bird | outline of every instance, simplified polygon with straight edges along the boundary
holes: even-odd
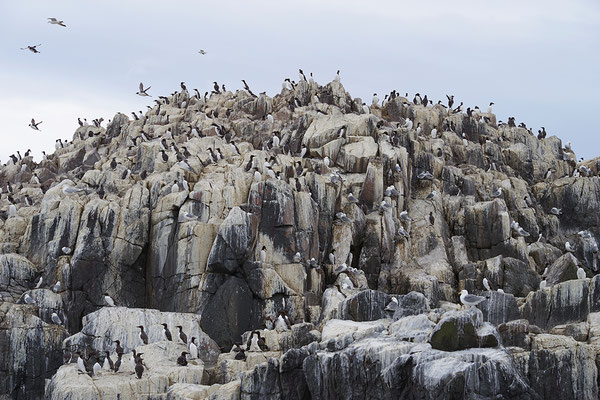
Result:
[[[66,24],[65,26],[64,21],[56,19],[57,18],[46,18],[48,19],[48,23],[61,26],[64,27],[66,27]]]
[[[435,219],[432,212],[430,212],[429,217],[429,221],[432,226],[434,225],[435,221]]]
[[[336,218],[337,218],[343,222],[348,223],[352,221],[347,217],[347,215],[346,214],[342,212],[338,212],[337,214],[336,212]]]
[[[260,259],[262,263],[265,263],[266,261],[267,251],[266,246],[263,246],[261,250],[260,251]]]
[[[275,330],[279,331],[279,332],[288,330],[291,328],[291,324],[288,317],[285,313],[284,311],[281,311],[278,316],[275,322]]]
[[[78,193],[84,191],[84,189],[75,188],[67,185],[64,185],[58,188],[64,193],[64,194],[69,195],[76,193]]]
[[[433,180],[434,178],[434,176],[428,171],[423,171],[417,175],[417,179],[422,180]]]
[[[247,357],[244,350],[238,345],[237,344],[237,348],[233,350],[237,353],[236,354],[234,358],[236,360],[246,361]]]
[[[584,279],[586,278],[586,274],[584,269],[580,267],[578,267],[577,272],[577,279]]]
[[[94,376],[98,376],[100,373],[102,369],[101,365],[97,362],[95,362],[93,366],[93,374]]]
[[[201,49],[200,49],[198,53],[202,55],[208,54],[207,53],[205,50]]]
[[[172,337],[171,332],[170,332],[166,323],[164,323],[160,324],[164,327],[164,332],[165,336],[168,341],[172,341]]]
[[[144,368],[142,363],[143,361],[140,356],[140,358],[137,358],[135,362],[135,369],[136,375],[138,379],[142,379],[141,378],[143,374]]]
[[[384,309],[384,311],[396,311],[399,305],[398,301],[396,297],[392,297],[391,301],[388,303]]]
[[[469,306],[474,306],[485,300],[485,297],[469,294],[467,290],[463,289],[464,290],[461,290],[460,300],[464,305]]]
[[[385,213],[385,211],[391,209],[392,207],[391,205],[384,200],[380,203],[380,205],[378,211],[381,213]]]
[[[118,352],[117,355],[117,359],[114,363],[113,371],[115,372],[119,372],[118,371],[122,362],[122,357],[123,353],[122,352]]]
[[[139,86],[139,90],[136,94],[143,97],[145,96],[148,97],[152,97],[146,92],[151,88],[150,86],[145,89],[144,90],[144,86],[142,82],[140,82]]]
[[[256,352],[260,351],[260,347],[258,345],[258,336],[260,335],[254,336],[258,333],[257,331],[253,331],[250,335],[249,340],[248,338],[246,349],[249,351]]]
[[[33,304],[34,302],[33,298],[27,293],[25,293],[23,299],[25,304]]]
[[[37,126],[44,122],[42,121],[36,123],[34,118],[32,118],[30,124],[28,126],[35,130],[40,131],[39,127]]]
[[[336,82],[340,82],[340,70],[337,70],[336,75],[335,75],[333,80]]]
[[[79,351],[75,353],[78,355],[77,364],[79,372],[80,373],[88,374],[87,373],[87,371],[85,362],[81,353]]]
[[[171,187],[171,193],[175,193],[179,191],[179,186],[177,181],[174,181],[173,185]]]
[[[264,338],[260,336],[260,332],[259,331],[255,331],[257,335],[257,344],[260,350],[263,351],[269,351],[269,347],[267,346]]]
[[[177,359],[177,364],[181,366],[187,366],[188,364],[186,356],[186,355],[190,353],[184,351],[181,354]]]
[[[27,46],[23,48],[20,49],[23,50],[28,50],[35,54],[40,53],[36,48],[42,45],[40,44],[37,45]]]
[[[115,307],[115,303],[114,301],[108,293],[104,293],[104,299],[108,306],[111,307]]]
[[[53,292],[57,293],[61,291],[62,286],[60,281],[57,281],[53,287]]]
[[[116,345],[115,351],[117,354],[122,353],[124,352],[123,348],[122,348],[119,340],[117,340],[113,342],[117,344]]]
[[[51,318],[52,322],[58,325],[61,325],[62,323],[62,322],[58,315],[54,312],[53,312],[51,316]]]
[[[492,197],[497,198],[502,196],[502,188],[499,188],[491,194]]]
[[[106,355],[106,356],[104,360],[102,368],[107,371],[114,370],[114,364],[110,357],[109,352],[110,351],[105,351]]]
[[[35,287],[35,289],[36,289],[40,288],[43,282],[43,277],[40,277]]]
[[[72,251],[70,247],[62,247],[61,250],[64,254],[69,255],[71,252]]]
[[[136,327],[140,328],[139,337],[141,341],[142,339],[143,344],[147,345],[148,343],[148,336],[144,330],[144,327],[141,325]]]
[[[491,114],[492,112],[492,106],[496,103],[490,102],[488,108],[487,112],[489,113],[487,114]]]
[[[557,215],[557,216],[562,214],[562,212],[560,208],[552,207],[550,212],[552,213],[550,214],[556,215]]]
[[[175,326],[179,329],[179,335],[178,333],[179,340],[185,344],[187,344],[187,335],[183,332],[182,327],[180,324],[179,326]]]
[[[354,193],[349,193],[348,196],[348,201],[351,203],[358,203],[358,199],[352,194]]]
[[[430,133],[431,138],[433,139],[437,138],[437,128],[434,126]]]
[[[399,214],[399,217],[402,221],[409,222],[411,221],[411,218],[409,216],[407,211],[405,210]]]
[[[565,243],[565,250],[568,252],[574,252],[574,249],[568,241],[566,242]]]
[[[331,265],[335,265],[335,249],[332,249],[331,253],[328,256],[329,261]]]
[[[491,291],[491,289],[488,281],[487,278],[483,278],[483,285],[487,291]]]
[[[517,232],[519,236],[526,237],[530,236],[529,232],[528,232],[521,227],[518,227]]]
[[[189,346],[189,353],[191,358],[193,359],[198,358],[198,348],[195,342],[196,337],[192,337]]]

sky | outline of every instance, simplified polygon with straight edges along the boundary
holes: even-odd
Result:
[[[458,102],[485,109],[491,100],[499,121],[512,116],[536,131],[542,126],[565,142],[570,141],[577,155],[589,159],[600,155],[600,137],[594,117],[600,98],[600,3],[596,0],[540,0],[464,1],[430,0],[422,2],[363,0],[247,1],[61,0],[45,1],[0,1],[0,110],[0,160],[3,164],[11,153],[30,149],[37,160],[43,151],[53,152],[55,139],[71,139],[77,126],[77,117],[111,119],[116,112],[145,111],[155,97],[179,90],[179,82],[185,81],[188,89],[210,90],[213,80],[226,85],[231,91],[242,87],[241,79],[245,79],[253,91],[276,95],[286,77],[298,81],[298,68],[311,73],[321,85],[331,81],[337,69],[341,70],[341,82],[350,94],[369,102],[375,91],[380,97],[392,91],[427,94],[435,102],[452,93]],[[135,95],[140,81],[151,87],[146,98]],[[49,16],[64,20],[67,28],[46,23]],[[39,133],[28,127],[31,117],[42,122]],[[19,50],[38,43],[40,54]]]

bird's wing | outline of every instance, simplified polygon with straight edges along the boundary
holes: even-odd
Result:
[[[143,84],[144,83],[140,82],[139,87],[139,91],[142,92],[143,92]]]
[[[148,91],[151,87],[150,85],[149,87],[147,87],[144,91],[144,92]]]
[[[57,21],[56,18],[46,18],[49,20],[53,22]]]
[[[31,120],[31,124],[34,125],[35,125],[35,121],[33,117]]]

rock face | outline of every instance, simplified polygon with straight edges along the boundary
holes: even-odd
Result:
[[[119,112],[106,127],[82,125],[64,146],[38,163],[30,157],[16,157],[0,168],[0,372],[0,398],[37,399],[143,398],[280,399],[446,398],[598,399],[598,355],[600,351],[599,209],[600,180],[597,160],[583,162],[555,136],[539,139],[523,128],[497,122],[495,115],[479,111],[451,112],[439,105],[423,106],[392,92],[381,105],[364,106],[335,81],[323,86],[303,79],[272,97],[242,90],[199,96],[184,90],[163,98],[143,116],[132,120]],[[79,350],[89,369],[109,352],[114,362],[117,339],[124,350],[122,371],[96,375],[78,374],[73,354]],[[177,365],[177,358],[191,347],[178,342],[178,324],[197,347],[188,367]],[[140,380],[131,374],[130,353],[134,350],[142,353],[148,368]],[[457,300],[460,289],[486,297],[477,307],[466,309]],[[251,343],[259,333],[269,349],[261,350]],[[144,345],[136,326],[143,325],[150,341]],[[167,340],[161,323],[167,323],[174,341]]]

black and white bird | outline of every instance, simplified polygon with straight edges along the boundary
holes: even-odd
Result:
[[[264,263],[266,262],[267,252],[266,246],[263,246],[260,252],[260,259],[262,263]]]
[[[483,278],[483,285],[487,291],[491,291],[491,289],[488,281],[487,278]]]
[[[140,340],[146,345],[148,344],[148,336],[144,330],[144,328],[141,324],[140,326],[136,326],[140,329],[139,336]]]
[[[492,197],[497,198],[501,197],[503,192],[502,188],[501,187],[499,188],[491,194]]]
[[[586,274],[584,269],[580,267],[578,267],[577,272],[577,279],[584,279],[586,278]]]
[[[200,49],[198,53],[202,55],[208,54],[207,53],[205,50],[201,49]]]
[[[115,303],[111,296],[107,293],[104,293],[104,299],[106,303],[109,307],[115,307]]]
[[[93,366],[92,371],[93,369],[93,375],[96,376],[100,375],[102,368],[100,364],[96,361]]]
[[[184,344],[187,344],[187,335],[184,333],[181,325],[177,326],[176,326],[179,330],[178,337],[180,341]]]
[[[166,323],[162,323],[163,328],[165,336],[168,341],[172,341],[172,337],[171,332],[170,332]]]
[[[36,289],[40,288],[43,282],[43,277],[40,277],[35,287],[35,289]]]
[[[53,18],[46,18],[48,19],[48,23],[61,26],[64,27],[66,27],[66,24],[65,26],[64,21],[60,20],[57,19],[52,17]]]
[[[136,94],[143,97],[150,97],[150,95],[146,92],[151,88],[150,86],[145,89],[144,90],[144,86],[142,82],[140,82],[139,86],[139,90]]]
[[[23,300],[25,304],[33,304],[34,302],[33,298],[27,293],[25,293],[23,297]]]
[[[198,358],[199,357],[198,352],[198,348],[195,341],[196,337],[192,337],[190,341],[189,348],[189,353],[191,358],[194,359]]]
[[[114,364],[111,358],[110,359],[110,355],[109,351],[105,351],[106,356],[103,363],[103,367],[102,368],[107,371],[115,370],[114,369]]]
[[[181,354],[177,359],[177,364],[181,366],[187,366],[188,364],[186,356],[186,355],[190,353],[184,351]]]
[[[556,215],[558,216],[562,214],[562,212],[560,208],[552,207],[550,212],[552,213],[550,214]]]
[[[53,287],[53,292],[57,293],[61,291],[62,287],[61,282],[59,281],[57,281]]]
[[[39,45],[35,45],[27,46],[23,48],[20,49],[23,50],[28,50],[35,54],[40,53],[37,49],[37,47],[41,46],[41,44],[37,44]]]
[[[396,297],[392,297],[391,301],[388,303],[384,309],[384,311],[392,311],[392,312],[396,311],[399,305],[399,303]]]
[[[82,355],[79,351],[75,353],[78,355],[77,364],[79,373],[87,374],[86,364],[84,359]]]
[[[328,257],[329,261],[331,265],[335,265],[335,249],[332,249],[332,250]]]
[[[42,121],[36,123],[34,118],[32,118],[30,124],[28,126],[35,130],[40,131],[39,127],[37,126],[44,122]]]
[[[58,325],[62,325],[62,322],[58,315],[54,312],[53,312],[51,316],[51,318],[52,322]]]
[[[565,241],[565,250],[568,252],[574,252],[574,249],[572,245],[567,241],[566,243]]]
[[[486,299],[484,298],[486,297],[469,294],[467,290],[463,289],[462,291],[461,289],[460,301],[466,306],[472,307],[480,303]]]

